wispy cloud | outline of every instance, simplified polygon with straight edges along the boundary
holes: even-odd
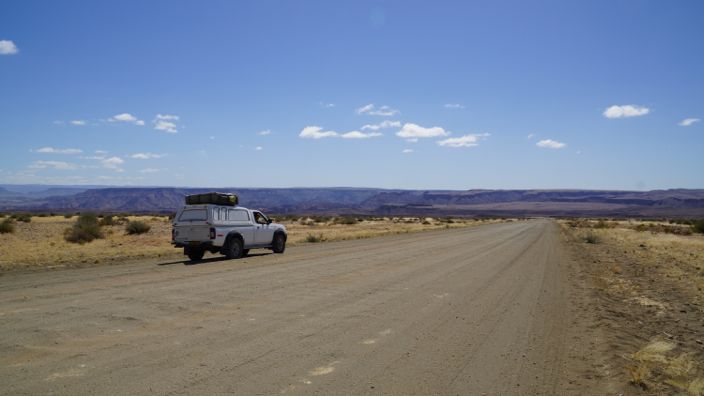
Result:
[[[121,113],[109,118],[108,117],[108,122],[119,122],[130,123],[136,125],[141,126],[145,125],[144,121],[139,119],[136,117],[128,113]]]
[[[341,135],[342,138],[349,139],[364,139],[382,136],[384,134],[377,132],[371,132],[367,133],[358,131],[351,131]]]
[[[478,142],[488,137],[489,135],[487,132],[482,134],[469,134],[459,137],[445,139],[437,142],[440,146],[457,148],[466,147],[471,147],[478,146]]]
[[[398,110],[390,108],[390,107],[385,105],[378,108],[376,108],[374,104],[368,104],[356,109],[357,114],[363,114],[381,116],[393,116],[399,114]]]
[[[83,126],[87,125],[87,122],[84,120],[72,120],[71,119],[70,124],[77,126]]]
[[[172,115],[166,114],[167,115],[157,114],[153,121],[154,129],[157,130],[169,133],[176,133],[178,132],[176,123],[180,117],[176,115]]]
[[[698,122],[700,122],[700,119],[698,118],[687,118],[678,123],[678,125],[683,126],[690,126]]]
[[[541,148],[556,149],[561,149],[567,146],[566,144],[561,142],[549,139],[544,139],[536,143],[536,146]]]
[[[643,116],[649,113],[650,109],[646,107],[642,106],[634,105],[613,105],[604,110],[603,116],[610,119]]]
[[[330,103],[320,102],[321,107],[326,108],[334,108],[336,105],[334,103]]]
[[[257,131],[257,135],[262,136],[267,136],[271,134],[272,133],[271,130],[267,129],[266,130],[262,130],[258,132]]]
[[[306,126],[299,134],[299,138],[314,139],[318,139],[338,136],[337,132],[333,131],[324,131],[322,127],[316,126]]]
[[[436,127],[427,128],[411,123],[407,123],[403,125],[401,130],[396,133],[397,136],[406,139],[428,138],[437,137],[441,137],[449,135],[443,128],[435,126]]]
[[[531,139],[535,136],[533,133],[529,133],[526,137],[526,139],[530,140]]]
[[[409,148],[402,150],[402,153],[405,154],[409,154],[414,153],[414,150]]]
[[[261,146],[256,146],[255,149],[255,151],[262,151],[263,149],[263,147]]]
[[[146,168],[138,171],[140,173],[154,173],[162,171],[160,170],[162,169],[154,168]]]
[[[144,153],[136,153],[131,155],[130,157],[134,159],[139,159],[143,160],[152,159],[157,159],[165,157],[168,154],[159,154],[147,152],[142,152]]]
[[[376,131],[381,129],[390,128],[400,127],[402,122],[398,121],[385,120],[377,124],[367,124],[361,127],[362,130],[372,130]]]
[[[49,168],[59,170],[72,170],[80,168],[76,164],[60,161],[35,161],[28,167],[31,169],[45,169]]]
[[[12,40],[0,40],[0,55],[11,55],[15,54],[19,52],[18,48]]]
[[[81,149],[71,148],[61,148],[47,147],[43,147],[36,150],[34,150],[34,152],[47,154],[65,154],[72,155],[79,154],[83,152]]]
[[[464,109],[465,107],[461,104],[445,104],[444,107],[448,109]]]

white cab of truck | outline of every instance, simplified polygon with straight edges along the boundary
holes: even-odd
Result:
[[[287,231],[283,225],[274,223],[265,215],[259,211],[237,206],[230,206],[210,204],[186,205],[177,212],[173,221],[172,238],[172,244],[176,247],[184,249],[184,254],[192,260],[200,260],[206,251],[213,253],[220,253],[229,258],[239,258],[247,255],[250,249],[257,248],[271,249],[275,253],[284,253],[287,237]]]

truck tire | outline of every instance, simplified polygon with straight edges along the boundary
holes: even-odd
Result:
[[[199,248],[187,248],[185,253],[189,258],[192,261],[197,261],[202,259],[204,255],[205,251],[203,249]]]
[[[277,233],[276,235],[275,233],[272,243],[272,251],[279,254],[284,253],[285,250],[286,240],[285,236],[281,233]]]
[[[223,254],[229,259],[236,259],[241,258],[244,252],[243,243],[241,239],[237,237],[231,237],[227,242],[223,248]]]
[[[249,253],[250,249],[243,249],[243,252],[242,257],[246,257]]]

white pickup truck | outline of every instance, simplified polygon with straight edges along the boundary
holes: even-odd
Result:
[[[172,244],[176,247],[184,249],[184,254],[192,260],[200,260],[206,251],[223,254],[229,258],[239,258],[247,255],[250,249],[257,248],[269,248],[275,253],[284,253],[287,237],[287,232],[284,226],[273,222],[261,212],[238,206],[230,206],[210,204],[186,205],[177,212],[173,222],[172,237]]]

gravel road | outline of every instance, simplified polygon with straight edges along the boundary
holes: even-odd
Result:
[[[352,395],[356,394],[405,395],[562,394],[569,324],[566,272],[557,226],[546,219],[360,240],[299,246],[279,256],[262,250],[243,260],[210,259],[193,266],[180,262],[142,262],[80,269],[4,274],[0,279],[0,394],[228,394],[257,395],[290,394]]]

